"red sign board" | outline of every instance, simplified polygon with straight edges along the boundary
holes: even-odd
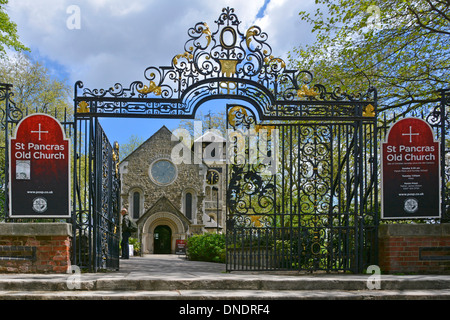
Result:
[[[175,253],[178,254],[185,255],[186,253],[186,240],[182,240],[178,239],[177,241],[176,239],[176,248]]]
[[[54,118],[45,114],[33,114],[21,120],[17,127],[15,137],[10,139],[10,218],[70,218],[70,178],[69,171],[70,158],[69,140],[65,138],[65,133],[60,123]]]
[[[439,142],[435,140],[432,129],[426,121],[416,118],[405,118],[395,123],[389,131],[386,141],[382,146],[382,218],[389,219],[440,218],[440,155]]]

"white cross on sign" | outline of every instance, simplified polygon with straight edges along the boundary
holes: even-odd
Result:
[[[409,133],[403,133],[402,136],[409,136],[409,142],[412,143],[412,137],[413,135],[417,135],[418,137],[419,133],[412,133],[412,128],[413,127],[409,126]]]
[[[39,130],[37,131],[31,131],[31,133],[38,133],[39,135],[39,141],[41,141],[41,134],[44,133],[48,133],[48,131],[41,131],[41,123],[39,123]]]

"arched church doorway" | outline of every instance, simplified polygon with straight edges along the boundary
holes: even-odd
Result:
[[[157,254],[170,254],[171,252],[171,243],[172,233],[171,228],[165,225],[161,225],[157,227],[156,226],[154,233],[154,253]]]

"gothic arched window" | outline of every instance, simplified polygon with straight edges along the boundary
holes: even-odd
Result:
[[[185,194],[185,213],[186,217],[190,220],[192,219],[192,203],[193,205],[192,193],[189,192]]]
[[[137,191],[136,190],[133,194],[133,215],[132,213],[133,219],[139,219],[140,213],[140,193]]]

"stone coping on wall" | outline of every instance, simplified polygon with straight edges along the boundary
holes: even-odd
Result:
[[[72,225],[68,223],[0,223],[0,236],[65,236],[72,237]]]
[[[388,237],[405,236],[450,236],[450,223],[446,223],[442,224],[380,224],[378,234],[380,238]]]

